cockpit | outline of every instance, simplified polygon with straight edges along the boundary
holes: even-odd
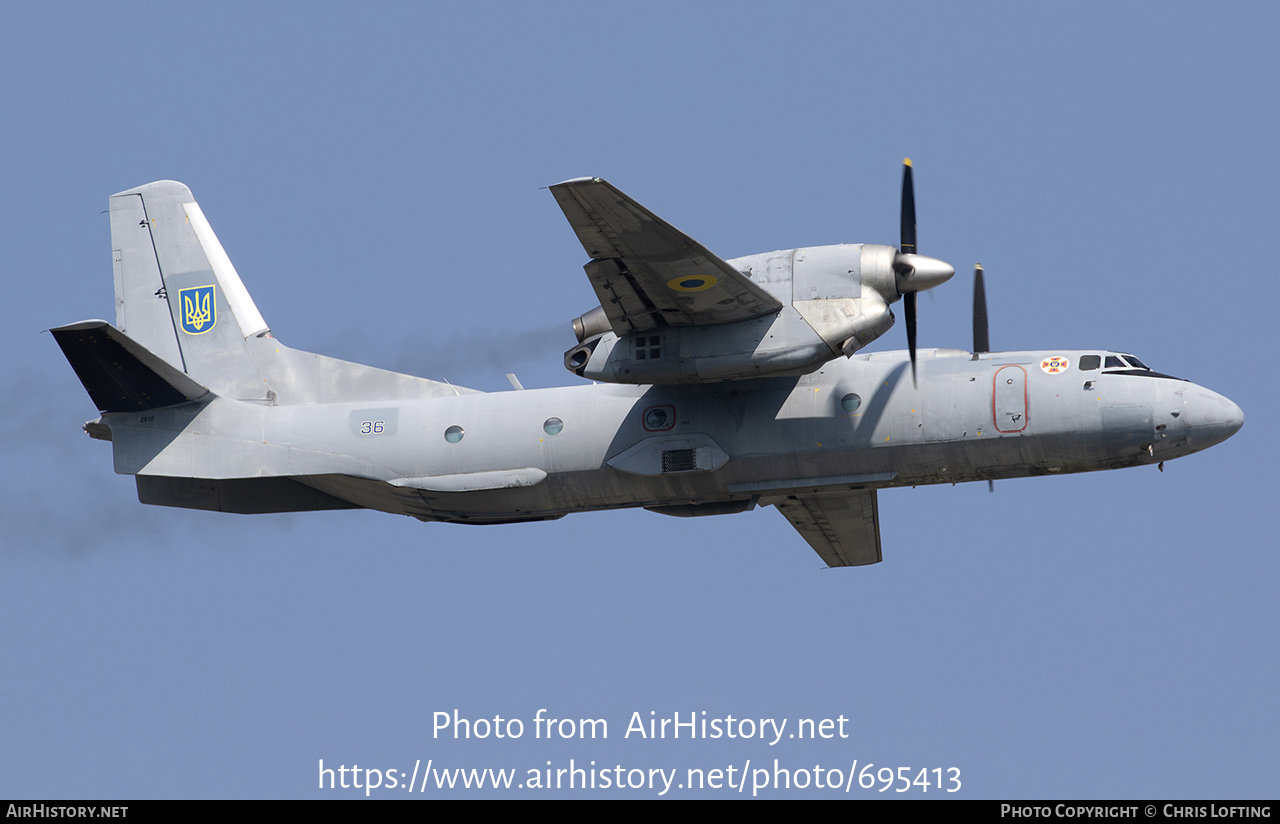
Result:
[[[1117,354],[1108,353],[1080,355],[1078,367],[1081,372],[1099,370],[1105,374],[1116,374],[1146,376],[1182,380],[1172,376],[1152,371],[1145,363],[1135,356],[1130,354]]]
[[[1127,354],[1111,354],[1103,355],[1089,354],[1091,355],[1081,355],[1078,368],[1082,371],[1091,371],[1101,367],[1106,371],[1114,369],[1136,369],[1150,371],[1149,367],[1135,356]]]

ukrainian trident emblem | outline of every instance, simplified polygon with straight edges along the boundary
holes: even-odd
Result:
[[[210,285],[179,290],[179,298],[182,329],[189,334],[201,334],[213,328],[216,322],[216,304],[214,298],[215,285]]]

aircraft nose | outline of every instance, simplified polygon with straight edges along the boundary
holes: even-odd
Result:
[[[1241,428],[1243,421],[1243,413],[1239,406],[1224,396],[1197,386],[1187,392],[1186,408],[1186,422],[1190,446],[1194,450],[1204,449],[1226,440]]]

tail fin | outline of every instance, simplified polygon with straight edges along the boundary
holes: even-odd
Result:
[[[273,403],[316,403],[359,398],[366,400],[440,397],[475,391],[290,349],[268,335],[270,331],[188,187],[175,181],[158,181],[110,196],[110,210],[117,312],[115,327],[142,348],[222,398]]]
[[[118,328],[137,343],[225,398],[256,399],[266,397],[268,388],[245,342],[247,338],[266,333],[269,329],[187,186],[174,181],[158,181],[110,196],[110,210]]]

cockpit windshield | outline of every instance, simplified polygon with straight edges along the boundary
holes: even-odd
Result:
[[[1150,367],[1133,355],[1126,354],[1124,355],[1108,355],[1105,357],[1104,368],[1109,369],[1138,369],[1146,371],[1150,371]],[[1084,370],[1083,361],[1083,357],[1081,369]]]
[[[1110,374],[1181,380],[1183,379],[1153,371],[1150,367],[1137,357],[1130,354],[1108,354],[1104,355],[1081,355],[1078,368],[1082,371],[1097,369],[1101,360],[1102,371]]]

